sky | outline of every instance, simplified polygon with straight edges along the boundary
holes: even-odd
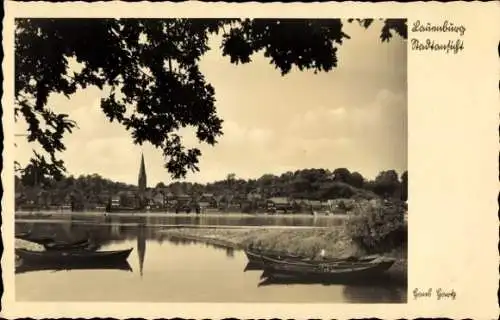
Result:
[[[215,146],[197,143],[193,130],[186,130],[182,136],[188,146],[200,146],[201,154],[198,173],[189,173],[184,181],[205,183],[224,179],[230,172],[243,179],[256,178],[268,173],[275,174],[309,168],[333,169],[343,167],[358,172],[372,180],[380,171],[394,169],[400,174],[407,169],[407,44],[396,34],[389,43],[382,43],[379,37],[381,24],[375,22],[367,31],[355,23],[345,24],[345,32],[352,37],[338,48],[338,67],[327,73],[293,70],[284,76],[260,53],[253,55],[251,64],[233,65],[218,49],[221,38],[213,37],[208,44],[212,49],[201,60],[200,69],[215,89],[217,113],[223,120],[223,135]],[[142,146],[134,145],[129,133],[119,124],[109,122],[100,109],[100,100],[104,93],[97,88],[92,87],[77,92],[68,99],[61,95],[51,95],[48,104],[55,112],[63,112],[78,123],[78,129],[63,138],[67,148],[60,156],[65,162],[67,173],[76,176],[96,173],[106,178],[127,183],[137,184],[141,152],[144,153],[149,186],[153,188],[159,181],[167,184],[174,181],[164,167],[162,152],[147,144]],[[23,137],[16,137],[16,160],[23,164],[28,162],[36,146],[28,144]],[[27,125],[23,120],[16,122],[16,134],[26,133]]]

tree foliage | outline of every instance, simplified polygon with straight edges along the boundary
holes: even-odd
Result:
[[[57,159],[57,153],[64,151],[63,135],[73,131],[77,124],[65,114],[56,114],[48,103],[51,94],[63,94],[69,97],[78,90],[95,85],[108,95],[101,102],[102,111],[111,122],[116,121],[128,129],[135,144],[150,143],[163,151],[166,169],[176,178],[184,177],[189,170],[196,171],[201,151],[196,148],[186,148],[179,133],[180,128],[193,127],[200,142],[214,145],[222,134],[222,121],[216,113],[215,90],[205,79],[199,68],[199,60],[209,49],[208,42],[210,34],[223,32],[222,53],[233,63],[248,63],[256,52],[263,51],[265,57],[285,76],[295,65],[299,70],[330,71],[337,66],[337,50],[348,36],[343,30],[343,22],[339,19],[309,20],[299,19],[49,19],[16,19],[15,44],[15,80],[16,118],[22,116],[28,124],[28,142],[37,142],[50,157],[36,156],[33,160],[40,166],[51,165],[50,173],[64,171],[64,163]],[[406,20],[386,19],[383,24],[380,37],[382,41],[388,41],[394,32],[406,39]],[[82,66],[81,70],[69,70],[69,58],[75,58]],[[358,20],[365,27],[370,27],[372,20]]]
[[[407,201],[408,199],[408,173],[406,170],[401,176],[401,200],[403,201]]]
[[[406,245],[407,241],[407,224],[404,217],[404,207],[396,203],[375,204],[367,203],[363,203],[355,206],[354,210],[351,212],[352,216],[347,220],[346,225],[347,230],[352,239],[364,250],[371,253],[380,253],[402,245]]]
[[[388,171],[383,171],[379,173],[375,179],[375,183],[374,188],[375,192],[382,195],[386,197],[395,194],[395,193],[400,194],[401,190],[401,183],[399,180],[397,172],[394,170],[386,170]]]

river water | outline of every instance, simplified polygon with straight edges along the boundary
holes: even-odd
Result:
[[[169,217],[114,217],[90,216],[82,217],[39,219],[16,219],[16,233],[29,230],[38,235],[55,235],[61,239],[76,239],[90,233],[102,246],[101,250],[114,250],[134,248],[128,259],[129,269],[67,270],[63,271],[35,270],[16,274],[16,299],[20,301],[151,302],[267,302],[297,303],[301,302],[336,303],[391,303],[406,302],[406,285],[384,281],[351,285],[291,284],[264,283],[260,278],[262,270],[245,270],[248,261],[243,251],[218,247],[196,242],[168,238],[161,232],[162,226],[174,224]],[[206,225],[243,225],[239,219],[248,219],[243,222],[253,225],[299,226],[335,226],[342,222],[332,217],[321,219],[301,218],[277,220],[273,217],[232,218],[210,217],[202,221],[184,217],[181,224]]]

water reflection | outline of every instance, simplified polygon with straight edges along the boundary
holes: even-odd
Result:
[[[346,299],[350,301],[354,301],[357,303],[373,303],[373,296],[377,296],[377,303],[405,303],[407,298],[407,291],[406,287],[402,287],[387,285],[383,286],[361,285],[351,285],[343,287],[343,294]]]
[[[375,302],[380,303],[397,303],[406,302],[406,287],[404,286],[391,283],[391,279],[383,277],[376,279],[378,278],[357,282],[349,281],[349,283],[329,282],[321,282],[296,279],[282,279],[266,278],[259,282],[258,287],[275,286],[303,286],[310,285],[333,286],[342,286],[342,293],[347,300],[356,302],[357,303],[371,303]],[[374,301],[374,296],[377,296],[377,301]]]
[[[245,266],[245,267],[243,271],[245,272],[250,271],[262,270],[262,266],[263,265],[252,262],[249,261]]]
[[[271,276],[264,271],[263,271],[261,275],[262,280],[259,284],[259,286],[279,285],[296,285],[303,284],[301,285],[311,284],[332,285],[336,285],[343,284],[356,287],[376,287],[383,286],[387,288],[395,288],[402,287],[404,284],[393,278],[389,275],[385,274],[368,278],[352,279],[337,279],[333,281],[326,280],[320,281],[316,279],[310,279],[291,277],[280,277],[276,278]],[[260,270],[256,268],[253,270]]]
[[[228,248],[224,249],[226,250],[226,256],[230,258],[234,258],[234,248]]]
[[[59,265],[27,263],[16,266],[16,299],[28,301],[70,301],[189,302],[358,302],[364,303],[387,302],[404,302],[406,298],[406,285],[385,279],[378,282],[345,285],[337,284],[316,284],[290,281],[286,283],[270,279],[261,279],[262,269],[250,263],[242,251],[220,245],[203,244],[192,240],[165,236],[158,227],[151,226],[147,217],[138,217],[123,220],[115,217],[107,217],[107,223],[81,223],[70,220],[63,223],[16,223],[16,234],[29,231],[31,235],[40,237],[50,235],[61,241],[70,241],[90,235],[104,250],[120,250],[134,246],[138,254],[131,254],[127,260],[120,263],[86,263]],[[72,283],[78,286],[79,290],[70,289],[67,283]],[[95,283],[99,283],[99,290],[95,290]],[[69,272],[46,272],[66,270]]]
[[[145,234],[146,232],[145,221],[140,220],[137,231],[137,248],[139,264],[141,279],[143,275],[144,262],[146,250],[146,238]]]
[[[227,226],[288,226],[305,227],[309,226],[328,227],[341,225],[345,220],[345,216],[311,216],[283,215],[279,216],[267,215],[243,215],[239,214],[215,215],[139,215],[130,214],[126,215],[113,214],[107,215],[101,214],[71,213],[55,213],[48,217],[26,216],[15,217],[16,219],[42,220],[57,220],[61,222],[70,222],[104,224],[114,224],[116,229],[114,232],[119,234],[120,230],[119,225],[136,224],[142,221],[147,225],[180,226],[218,226],[222,225]],[[67,225],[68,233],[71,233],[71,229],[72,225]]]
[[[129,263],[125,260],[121,261],[108,261],[102,262],[96,261],[72,263],[66,263],[62,264],[54,261],[50,262],[38,263],[30,261],[31,262],[27,262],[21,261],[16,267],[15,272],[16,274],[21,273],[33,272],[42,271],[60,271],[64,270],[68,271],[73,270],[112,270],[127,271],[131,272],[133,271]]]

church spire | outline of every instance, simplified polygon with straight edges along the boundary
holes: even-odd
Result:
[[[145,155],[141,154],[141,161],[138,179],[138,186],[140,191],[143,192],[146,190],[147,184],[147,179],[145,167],[144,156]]]
[[[138,186],[140,201],[140,207],[143,208],[145,203],[145,194],[147,186],[147,179],[145,167],[144,156],[142,152],[141,157],[141,161],[138,179]]]

